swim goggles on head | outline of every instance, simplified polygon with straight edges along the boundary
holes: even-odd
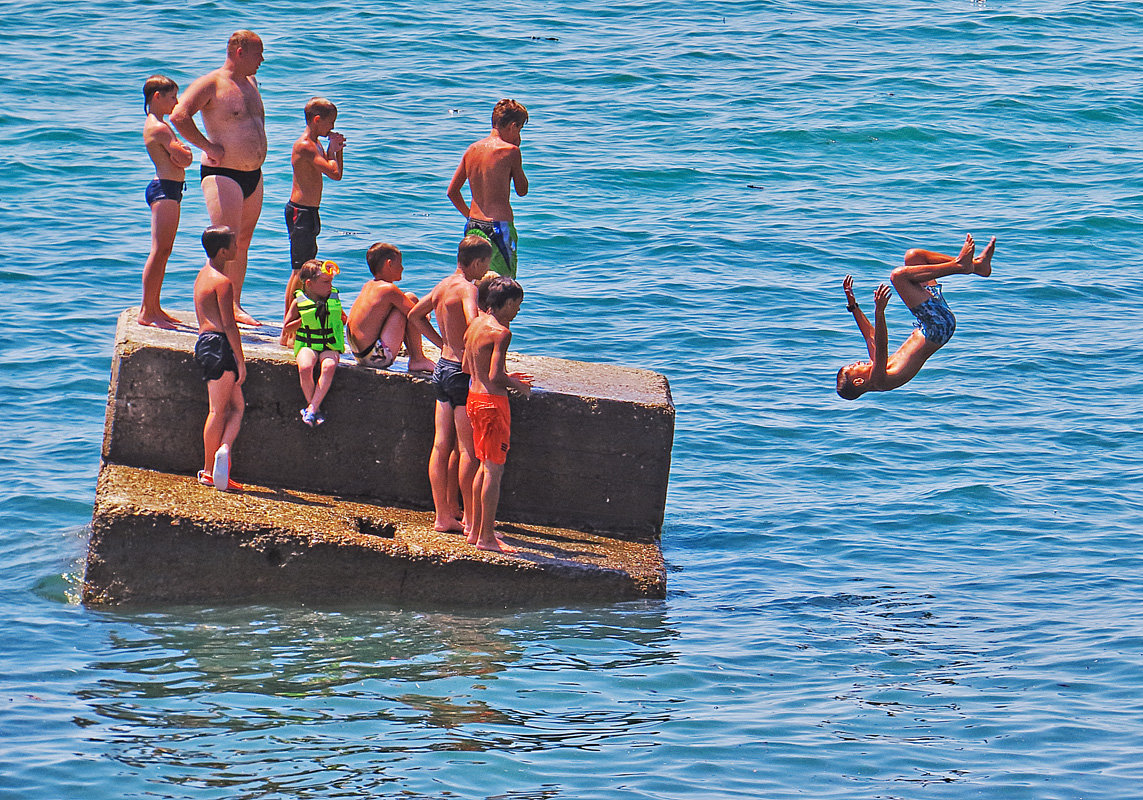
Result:
[[[331,277],[335,277],[340,273],[340,269],[336,262],[329,260],[321,262],[320,269],[321,272]]]

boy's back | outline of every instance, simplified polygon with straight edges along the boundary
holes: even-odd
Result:
[[[227,325],[222,312],[222,306],[233,307],[233,287],[229,279],[209,262],[203,266],[195,280],[194,289],[194,304],[200,332],[214,331],[225,334],[227,330]]]
[[[514,169],[518,167],[522,170],[522,158],[519,146],[505,141],[498,134],[493,133],[469,146],[463,156],[460,168],[467,177],[472,198],[468,216],[480,219],[512,221],[513,215],[510,200],[511,181]]]
[[[442,357],[454,361],[460,361],[465,347],[465,332],[470,320],[477,316],[477,288],[461,274],[455,273],[442,280],[433,290],[430,297],[444,344],[442,348]]]

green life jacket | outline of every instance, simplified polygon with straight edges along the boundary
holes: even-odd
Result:
[[[301,324],[295,333],[294,353],[296,354],[305,346],[320,354],[324,350],[345,351],[344,332],[344,325],[342,321],[342,306],[339,299],[338,291],[334,289],[324,304],[324,314],[320,315],[321,308],[318,303],[306,296],[302,290],[296,291],[297,308],[301,318]]]

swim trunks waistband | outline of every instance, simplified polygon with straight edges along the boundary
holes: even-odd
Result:
[[[244,199],[252,196],[262,181],[262,169],[248,170],[239,170],[216,166],[200,165],[200,181],[211,175],[229,178],[237,183],[242,191]]]

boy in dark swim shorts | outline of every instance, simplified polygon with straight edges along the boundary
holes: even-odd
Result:
[[[475,281],[486,274],[493,249],[485,238],[470,236],[463,239],[458,246],[456,270],[440,282],[414,306],[407,316],[409,327],[426,325],[429,312],[435,314],[441,340],[441,355],[434,370],[433,382],[436,393],[434,420],[434,439],[428,467],[436,516],[433,529],[443,532],[468,532],[471,526],[472,484],[478,464],[473,451],[472,434],[466,410],[469,376],[462,368],[465,330],[479,313]]]
[[[232,230],[224,225],[207,228],[201,239],[209,259],[197,276],[194,287],[194,300],[199,329],[199,336],[193,357],[202,369],[208,392],[209,410],[203,431],[204,453],[204,467],[198,474],[199,483],[224,491],[241,490],[241,486],[230,480],[231,449],[238,434],[244,412],[244,399],[241,386],[247,376],[240,336],[234,316],[233,285],[223,271],[227,262],[233,260],[237,251],[237,239]]]
[[[317,238],[321,228],[319,209],[323,188],[323,176],[338,181],[342,180],[345,137],[333,130],[337,116],[337,108],[333,103],[323,97],[312,97],[304,107],[306,127],[293,146],[291,156],[293,179],[290,199],[285,206],[285,220],[290,242],[291,276],[286,287],[285,304],[287,311],[300,286],[299,274],[304,262],[317,258],[318,250]],[[328,137],[328,146],[322,147],[321,137]]]
[[[178,85],[171,79],[162,75],[152,75],[145,81],[143,92],[147,116],[143,131],[145,146],[156,170],[155,177],[146,187],[145,196],[151,215],[151,249],[143,270],[143,296],[137,319],[138,324],[170,329],[176,327],[178,321],[161,308],[160,297],[166,267],[178,229],[183,192],[185,188],[185,168],[192,163],[193,155],[189,147],[180,140],[164,118],[177,104]]]
[[[518,197],[528,193],[528,182],[523,170],[521,151],[521,130],[528,120],[527,108],[513,99],[503,99],[496,103],[492,113],[492,132],[467,148],[447,189],[447,197],[466,218],[464,236],[477,235],[486,239],[495,247],[489,269],[500,275],[515,278],[517,274],[517,237],[510,200],[510,189],[514,187]],[[466,181],[470,187],[471,205],[466,204],[461,191]]]
[[[531,393],[531,376],[523,373],[507,373],[506,356],[511,340],[509,325],[519,311],[524,292],[518,282],[505,277],[494,277],[483,288],[487,308],[469,325],[464,338],[464,365],[471,377],[466,409],[472,426],[475,453],[480,463],[473,485],[474,504],[471,529],[466,540],[480,549],[509,553],[516,551],[502,542],[495,535],[495,517],[498,506],[501,482],[510,442],[511,417],[507,390],[513,389],[527,396]]]
[[[852,400],[869,391],[887,391],[897,388],[912,379],[919,371],[927,359],[951,339],[956,327],[955,318],[943,297],[938,279],[955,274],[990,275],[996,240],[993,236],[980,258],[975,258],[975,243],[970,233],[957,257],[920,249],[906,251],[903,266],[892,271],[891,280],[903,301],[917,320],[914,331],[892,356],[888,356],[887,327],[884,313],[892,291],[883,283],[875,292],[875,324],[871,324],[856,302],[852,287],[852,277],[847,275],[843,282],[847,304],[865,340],[871,361],[856,362],[840,369],[837,374],[837,393],[844,399]]]

